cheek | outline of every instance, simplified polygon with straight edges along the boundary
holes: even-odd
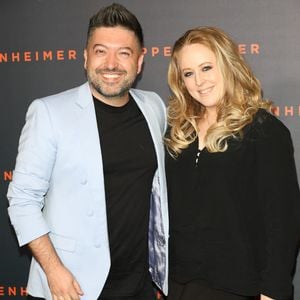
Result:
[[[91,59],[87,58],[85,61],[85,64],[84,65],[86,69],[90,69],[91,67]]]
[[[223,85],[223,78],[221,74],[219,73],[221,72],[216,72],[218,73],[213,74],[214,81],[220,84],[221,85]]]
[[[192,81],[190,80],[185,79],[184,82],[183,80],[185,86],[189,93],[193,92],[194,88],[194,85]]]
[[[139,71],[139,66],[136,61],[132,61],[130,62],[126,62],[126,64],[123,64],[123,67],[130,73],[135,74],[139,73],[140,69]]]
[[[99,57],[95,56],[91,57],[91,55],[86,61],[86,66],[91,69],[95,69],[103,65],[105,61],[104,58]]]

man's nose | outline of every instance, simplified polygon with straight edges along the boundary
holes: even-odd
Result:
[[[114,53],[109,53],[106,58],[106,67],[109,69],[113,69],[118,66],[118,62],[117,55]]]

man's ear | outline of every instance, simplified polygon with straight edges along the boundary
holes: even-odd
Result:
[[[139,74],[141,72],[144,59],[144,53],[143,53],[139,56],[138,61],[138,65],[137,74]]]
[[[87,49],[84,49],[84,68],[87,69]]]

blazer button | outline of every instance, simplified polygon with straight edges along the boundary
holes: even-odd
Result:
[[[86,185],[87,183],[87,179],[83,179],[81,182],[82,185]]]
[[[94,215],[94,212],[91,208],[87,213],[88,216],[91,217]]]
[[[100,248],[101,247],[101,243],[98,241],[97,242],[96,241],[94,245],[96,248]]]

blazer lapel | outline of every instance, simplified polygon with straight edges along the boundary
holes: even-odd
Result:
[[[84,160],[87,176],[87,180],[93,191],[97,191],[97,198],[101,199],[102,207],[105,208],[105,194],[104,190],[103,167],[102,156],[100,144],[99,133],[97,125],[95,110],[93,102],[92,94],[89,87],[88,83],[87,83],[79,87],[78,95],[78,99],[76,101],[79,110],[78,117],[78,139],[80,136],[81,143],[80,148],[82,157],[77,158]]]
[[[160,128],[158,119],[152,107],[151,106],[151,101],[147,101],[146,97],[142,94],[136,95],[131,89],[130,93],[136,102],[138,106],[143,114],[145,118],[149,128],[154,144],[158,160],[159,161],[163,156],[163,152],[164,152],[162,144],[162,133]]]

